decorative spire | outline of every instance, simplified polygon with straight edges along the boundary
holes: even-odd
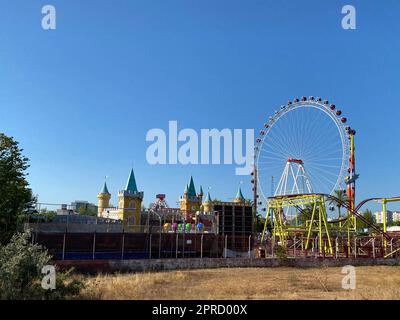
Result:
[[[193,178],[191,175],[190,180],[188,186],[188,196],[191,197],[196,197],[196,192],[193,180]]]
[[[104,182],[104,184],[100,192],[100,194],[110,194],[108,190],[106,182]]]
[[[188,185],[187,184],[185,185],[184,194],[186,194],[188,193]]]
[[[237,193],[235,197],[235,199],[244,200],[245,200],[245,199],[242,193],[240,185],[237,192]]]
[[[208,191],[206,198],[204,202],[205,203],[212,202],[211,195],[210,197],[210,192]]]
[[[134,173],[132,168],[126,185],[126,186],[125,190],[133,193],[138,192],[136,183]]]
[[[199,195],[203,196],[202,195],[204,194],[203,191],[201,184],[200,186],[200,190]]]

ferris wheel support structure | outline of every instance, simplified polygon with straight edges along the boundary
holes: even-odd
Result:
[[[302,160],[298,159],[289,158],[286,163],[284,170],[280,179],[277,187],[274,193],[274,196],[280,195],[293,194],[297,194],[312,193],[313,191],[311,182],[309,177],[307,174]],[[292,186],[289,190],[287,189],[288,183]]]

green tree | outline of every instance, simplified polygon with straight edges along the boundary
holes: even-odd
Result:
[[[81,215],[97,216],[97,210],[98,210],[97,206],[95,206],[91,204],[84,204],[79,207],[78,212]]]
[[[341,207],[345,204],[347,199],[345,190],[335,190],[334,192],[334,196],[338,199],[333,199],[329,201],[329,205],[335,205],[338,209],[338,216],[340,219],[341,215]]]
[[[32,206],[35,200],[29,187],[26,178],[26,171],[29,167],[27,158],[22,155],[23,150],[19,148],[19,143],[12,138],[0,132],[0,244],[4,244],[8,242],[12,236],[21,226],[26,217],[26,210]]]
[[[85,205],[81,205],[78,210],[78,213],[81,215],[86,215],[87,211],[87,207]]]
[[[312,216],[313,208],[315,206],[308,204],[304,206],[298,214],[298,222],[300,225],[306,223],[306,221],[311,220]],[[316,211],[317,213],[318,208],[317,206]]]
[[[368,223],[366,223],[363,221],[358,220],[357,227],[360,229],[368,228],[369,226],[369,224],[375,224],[373,213],[368,209],[366,209],[362,214],[365,219],[366,219]]]
[[[40,215],[43,216],[45,219],[45,221],[52,221],[57,214],[57,212],[53,210],[47,210],[46,208],[45,212],[42,212],[41,210]]]
[[[261,214],[257,214],[256,217],[256,222],[255,224],[256,232],[260,232],[259,233],[263,232],[265,224],[266,218],[262,217],[262,215]]]

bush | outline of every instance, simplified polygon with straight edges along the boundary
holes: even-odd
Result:
[[[276,250],[276,256],[278,260],[279,264],[279,265],[284,266],[288,266],[289,263],[288,256],[287,248],[280,245],[279,245]]]
[[[51,258],[47,251],[42,249],[39,245],[30,243],[30,232],[15,234],[7,245],[0,247],[0,299],[28,300],[45,299],[63,299],[72,297],[78,294],[83,285],[79,280],[69,280],[72,270],[65,272],[57,272],[56,277],[56,288],[53,290],[46,290],[42,288],[41,283],[43,277],[42,270],[43,267],[50,264]]]

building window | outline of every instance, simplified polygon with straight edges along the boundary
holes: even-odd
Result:
[[[130,217],[128,217],[128,226],[134,226],[136,224],[136,220],[134,216]]]

